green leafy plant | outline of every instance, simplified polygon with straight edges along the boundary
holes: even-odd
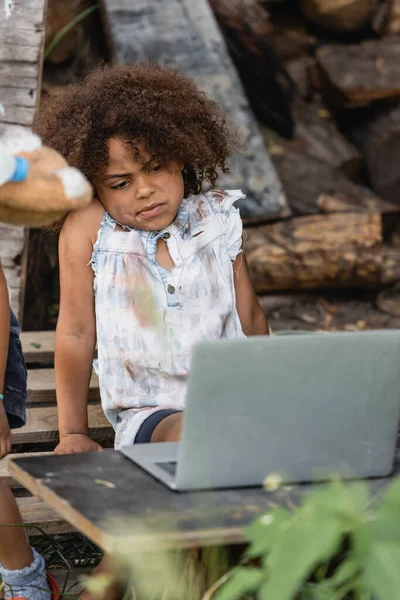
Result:
[[[342,600],[346,599],[363,600],[395,600],[400,598],[400,480],[397,480],[376,505],[369,500],[367,486],[363,481],[345,485],[337,481],[325,486],[319,491],[308,496],[302,506],[293,511],[278,508],[257,519],[246,531],[249,545],[241,564],[230,572],[213,595],[213,600]]]

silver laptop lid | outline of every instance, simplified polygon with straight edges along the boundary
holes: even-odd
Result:
[[[400,405],[400,330],[349,333],[344,332],[310,335],[264,337],[240,340],[203,343],[194,349],[176,481],[178,488],[220,487],[261,483],[269,473],[280,473],[286,481],[314,480],[333,474],[361,476],[386,475],[391,469],[395,447]]]

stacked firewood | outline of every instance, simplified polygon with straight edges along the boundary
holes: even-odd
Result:
[[[400,280],[400,167],[400,36],[400,0],[210,0],[254,111],[265,126],[265,138],[284,187],[291,211],[291,218],[273,223],[248,227],[247,256],[257,290],[261,294],[285,291],[336,288],[378,288]]]
[[[352,289],[380,291],[400,281],[400,0],[208,0],[218,22],[252,108],[263,130],[266,143],[283,185],[290,209],[274,222],[255,220],[247,224],[246,251],[257,293],[269,296],[266,307],[277,298],[300,291],[304,294]],[[46,57],[44,72],[44,88],[75,80],[92,68],[100,58],[108,60],[101,10],[88,11],[97,5],[95,0],[49,0],[46,47],[70,24],[75,23]],[[40,232],[30,231],[29,270],[34,276],[28,278],[26,322],[47,326],[42,307],[57,303],[57,293],[42,281],[56,281],[57,262],[56,241],[46,241],[45,246],[51,249],[51,258],[44,251]]]

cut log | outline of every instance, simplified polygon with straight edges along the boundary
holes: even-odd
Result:
[[[300,0],[300,7],[304,15],[314,23],[327,29],[337,32],[348,32],[357,30],[371,21],[378,7],[378,0]]]
[[[380,199],[370,190],[354,183],[345,177],[341,171],[313,157],[306,154],[302,151],[292,150],[274,156],[274,161],[284,186],[293,215],[298,216],[317,214],[321,212],[332,212],[335,201],[338,211],[375,211],[383,213],[398,212],[397,207]]]
[[[312,83],[310,73],[311,67],[314,62],[312,58],[306,55],[289,60],[284,63],[285,68],[295,87],[299,96],[304,99],[310,99],[312,96]]]
[[[327,45],[320,48],[316,53],[318,71],[321,89],[329,100],[339,105],[351,107],[367,105],[373,101],[400,97],[400,45],[397,39],[393,37],[380,40],[370,40],[357,45]]]
[[[378,194],[389,201],[400,204],[400,104],[390,108],[373,118],[362,133],[363,143],[372,187]]]
[[[296,145],[299,151],[304,151],[307,155],[317,159],[335,168],[339,168],[349,176],[356,174],[361,164],[361,157],[360,153],[338,130],[330,114],[324,106],[318,103],[309,103],[298,101],[295,106],[294,110],[296,125]]]
[[[338,213],[324,216],[320,215],[298,218],[249,230],[246,246],[246,254],[253,282],[257,293],[265,293],[289,290],[379,286],[397,280],[400,275],[400,250],[381,246],[381,216],[377,213]]]
[[[386,33],[390,35],[396,35],[400,34],[400,0],[389,0],[389,14],[387,24]]]
[[[14,0],[0,3],[0,136],[6,131],[11,131],[17,126],[31,126],[38,101],[40,87],[47,0]],[[5,274],[11,290],[11,304],[16,314],[22,318],[21,308],[24,291],[21,286],[25,275],[21,268],[27,264],[24,256],[22,260],[17,260],[26,250],[26,235],[23,228],[7,227],[2,225],[0,233],[0,259],[5,260]]]
[[[392,316],[396,317],[400,317],[400,290],[398,285],[393,287],[393,288],[382,290],[378,295],[376,299],[376,303],[379,309],[384,312]]]
[[[214,98],[232,121],[240,126],[246,146],[242,153],[236,155],[232,158],[230,175],[223,178],[220,184],[232,188],[241,187],[248,197],[239,204],[243,218],[262,219],[276,217],[286,212],[287,206],[280,182],[266,149],[257,124],[250,110],[237,74],[233,66],[219,29],[207,0],[138,0],[134,3],[128,3],[124,0],[103,0],[104,15],[108,26],[111,53],[116,60],[123,63],[133,61],[150,59],[160,64],[178,67],[191,76]]]
[[[273,26],[273,30],[268,36],[267,41],[275,50],[278,56],[284,61],[288,61],[311,53],[317,44],[317,40],[307,29],[301,15],[296,13],[286,2],[269,2],[268,9],[271,15],[271,19]]]

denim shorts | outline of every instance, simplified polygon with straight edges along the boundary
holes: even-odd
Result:
[[[159,423],[170,415],[182,412],[174,409],[164,409],[156,412],[149,416],[141,425],[135,437],[134,444],[141,443],[151,443],[152,434]]]
[[[20,326],[13,312],[11,310],[9,344],[4,386],[4,405],[11,429],[21,428],[26,422],[27,384],[27,371],[20,340]]]

